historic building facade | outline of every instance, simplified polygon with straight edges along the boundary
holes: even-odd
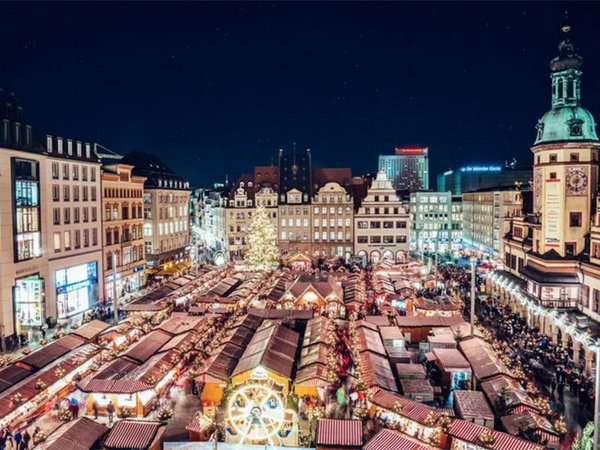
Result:
[[[121,161],[122,164],[132,165],[134,175],[146,178],[144,185],[144,251],[148,268],[160,274],[168,275],[189,267],[190,263],[190,230],[189,201],[190,195],[189,182],[183,178],[177,175],[155,156],[139,152],[128,153]]]
[[[226,235],[225,240],[227,252],[231,260],[242,260],[248,248],[247,238],[251,228],[252,218],[257,206],[262,206],[266,208],[276,233],[278,224],[277,197],[276,191],[278,175],[278,168],[274,166],[257,166],[253,174],[242,175],[232,188],[225,204],[225,225]]]
[[[582,59],[567,35],[559,45],[559,55],[550,62],[551,78],[551,109],[538,121],[536,138],[532,149],[534,164],[531,205],[524,204],[520,216],[514,218],[504,242],[504,261],[506,270],[495,273],[488,279],[488,290],[496,298],[524,315],[532,326],[537,326],[566,348],[575,361],[583,363],[588,371],[593,367],[594,353],[590,348],[592,335],[587,318],[600,322],[600,242],[598,235],[600,219],[594,214],[598,182],[598,154],[600,146],[592,114],[581,106],[581,73]]]
[[[335,182],[328,182],[313,195],[312,206],[313,228],[312,234],[313,250],[312,254],[321,259],[327,259],[339,256],[344,262],[349,262],[352,255],[354,246],[353,235],[354,224],[353,219],[353,199],[343,186]]]
[[[143,203],[144,199],[144,178],[132,174],[133,166],[119,163],[102,166],[102,188],[103,196],[102,200],[103,222],[103,254],[105,295],[108,300],[114,300],[113,285],[116,285],[118,299],[136,292],[145,284],[144,225]]]
[[[408,239],[409,231],[409,215],[402,201],[397,197],[396,192],[385,172],[379,171],[354,217],[354,250],[355,254],[363,264],[370,263],[375,264],[383,260],[397,262],[405,260],[409,247]]]

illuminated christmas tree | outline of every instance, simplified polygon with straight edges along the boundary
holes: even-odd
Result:
[[[270,220],[269,214],[263,205],[257,207],[251,223],[251,229],[248,235],[249,250],[246,253],[245,260],[246,264],[251,267],[257,269],[270,269],[279,265],[280,255],[276,237],[276,232],[274,227]]]

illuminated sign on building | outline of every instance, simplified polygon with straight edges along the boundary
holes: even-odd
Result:
[[[501,172],[502,170],[502,166],[497,166],[491,165],[489,166],[469,166],[463,167],[459,170],[462,172]]]
[[[426,155],[427,153],[428,147],[395,147],[395,153],[399,155]]]

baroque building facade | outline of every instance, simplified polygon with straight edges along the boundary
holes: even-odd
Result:
[[[594,366],[594,352],[591,348],[592,337],[597,337],[600,318],[600,260],[599,219],[597,211],[598,161],[600,142],[596,133],[594,117],[581,104],[581,75],[582,59],[567,34],[558,46],[558,56],[550,61],[551,79],[551,109],[538,121],[536,138],[531,149],[534,161],[532,189],[532,201],[523,205],[520,215],[511,220],[509,231],[504,240],[504,271],[497,271],[488,278],[488,290],[493,296],[527,318],[530,325],[536,326],[566,348],[572,358],[590,371]]]

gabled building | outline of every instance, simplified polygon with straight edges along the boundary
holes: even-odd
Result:
[[[367,195],[363,200],[362,204],[354,216],[354,252],[363,264],[371,263],[375,264],[384,260],[394,262],[405,261],[409,247],[409,215],[403,203],[396,195],[396,191],[385,173],[380,170],[368,190]]]

